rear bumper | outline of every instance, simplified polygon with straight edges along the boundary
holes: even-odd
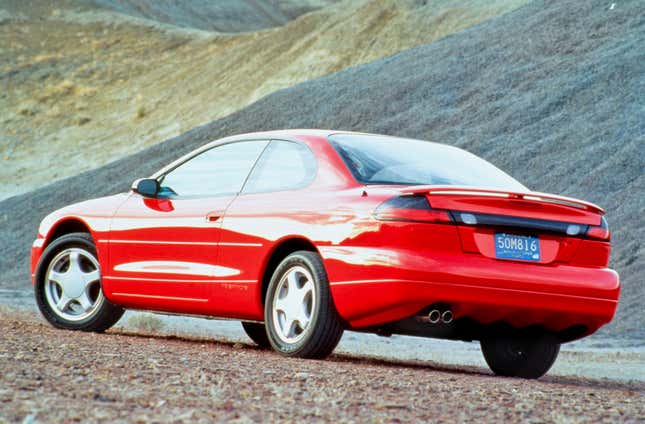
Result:
[[[504,322],[519,328],[531,325],[541,325],[552,331],[562,331],[575,325],[584,325],[587,330],[584,334],[592,333],[612,319],[616,310],[620,288],[618,273],[608,268],[586,268],[555,264],[540,265],[492,259],[476,255],[452,255],[427,257],[411,251],[386,252],[379,249],[343,247],[342,252],[332,247],[321,248],[329,276],[332,294],[339,314],[354,328],[375,326],[411,316],[427,306],[438,302],[450,304],[456,319],[468,317],[482,324]]]

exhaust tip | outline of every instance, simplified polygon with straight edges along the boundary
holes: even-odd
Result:
[[[443,323],[448,324],[452,322],[453,320],[453,315],[452,311],[448,310],[445,310],[441,315],[441,319]]]
[[[438,310],[437,309],[430,311],[430,313],[428,315],[428,319],[429,323],[434,324],[438,323],[441,319],[441,312]]]

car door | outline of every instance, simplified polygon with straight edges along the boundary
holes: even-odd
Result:
[[[213,293],[213,298],[218,307],[224,308],[220,314],[230,315],[235,311],[239,311],[236,316],[242,319],[263,319],[261,292],[258,286],[262,284],[260,273],[276,241],[286,234],[307,234],[312,218],[305,212],[312,207],[307,198],[302,196],[302,191],[314,180],[317,170],[317,163],[314,155],[307,146],[299,142],[272,140],[261,156],[249,177],[241,194],[235,199],[227,210],[223,220],[219,256],[218,262],[221,266],[240,269],[240,275],[222,277],[227,282],[216,287]]]
[[[234,267],[219,266],[217,262],[222,216],[234,197],[238,194],[257,159],[268,143],[267,141],[240,141],[217,146],[195,155],[159,177],[160,189],[156,198],[148,198],[134,192],[119,209],[112,220],[108,249],[108,270],[103,270],[104,289],[108,298],[124,306],[154,310],[190,313],[209,313],[214,309],[210,301],[213,285],[219,284],[223,278],[240,274],[240,270]]]

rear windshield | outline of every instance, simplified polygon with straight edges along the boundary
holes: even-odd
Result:
[[[526,187],[490,163],[464,150],[447,145],[417,140],[375,135],[347,134],[336,134],[329,137],[329,141],[341,156],[356,179],[363,184],[430,185],[452,185],[486,187],[509,190],[526,191]]]

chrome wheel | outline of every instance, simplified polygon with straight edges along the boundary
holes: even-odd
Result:
[[[90,253],[83,249],[74,247],[62,250],[53,258],[48,267],[45,276],[44,287],[46,301],[53,312],[60,317],[69,321],[79,321],[84,320],[91,316],[100,308],[104,301],[100,285],[100,269],[97,259]]]
[[[278,284],[272,304],[273,324],[275,332],[282,341],[288,343],[295,343],[302,339],[311,327],[312,317],[316,307],[316,294],[313,276],[304,266],[294,266],[284,274]]]
[[[325,268],[321,257],[317,252],[305,251],[296,251],[284,258],[274,271],[266,291],[264,313],[266,336],[272,348],[281,354],[290,357],[313,358],[321,359],[329,356],[337,345],[343,333],[344,323],[335,309]]]

